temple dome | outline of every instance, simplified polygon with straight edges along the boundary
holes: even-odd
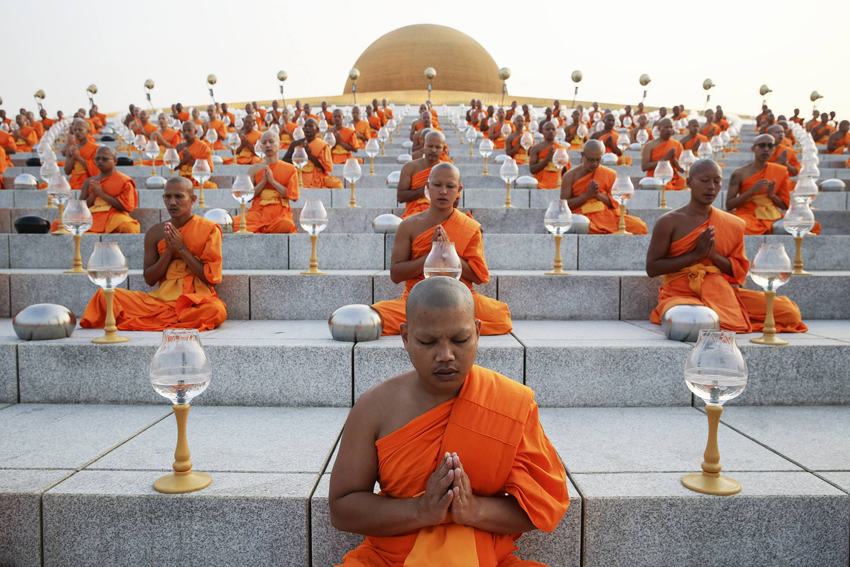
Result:
[[[432,67],[437,71],[433,83],[433,90],[501,93],[502,83],[498,75],[499,69],[492,57],[481,45],[470,37],[454,29],[442,25],[419,24],[399,28],[380,37],[363,52],[354,65],[360,72],[357,87],[358,92],[377,92],[426,90],[428,82],[424,75],[425,68]],[[343,94],[351,93],[351,80],[347,79]]]

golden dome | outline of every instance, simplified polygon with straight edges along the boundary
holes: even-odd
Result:
[[[426,90],[428,82],[424,74],[426,68],[433,67],[437,72],[432,84],[434,90],[462,91],[488,93],[501,93],[502,84],[499,78],[499,69],[492,57],[482,46],[470,37],[449,27],[427,24],[420,24],[399,28],[380,37],[364,51],[353,66],[360,71],[357,87],[358,92],[385,92],[389,91]],[[344,94],[351,93],[351,79],[346,82]]]

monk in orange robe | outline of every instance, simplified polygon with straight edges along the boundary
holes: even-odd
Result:
[[[312,113],[312,107],[309,103],[305,103],[300,117],[304,119],[305,121],[312,118],[318,123],[319,117],[318,115]],[[298,114],[296,111],[296,117]]]
[[[0,189],[4,189],[5,187],[2,177],[3,174],[9,166],[8,164],[9,160],[4,148],[0,145]]]
[[[48,131],[56,122],[55,120],[49,118],[46,109],[41,109],[39,113],[44,130],[44,131]]]
[[[3,149],[2,163],[3,171],[8,167],[14,166],[11,159],[11,155],[17,153],[17,145],[15,144],[15,140],[13,136],[7,132],[0,130],[0,149]],[[2,183],[2,177],[0,177],[0,183]],[[0,171],[0,176],[2,176],[2,171]],[[3,188],[1,184],[0,188]]]
[[[432,200],[428,209],[403,221],[398,228],[392,255],[391,278],[396,283],[405,282],[405,289],[400,299],[378,302],[374,307],[382,316],[384,335],[397,335],[400,331],[400,325],[405,322],[405,304],[408,295],[415,284],[424,278],[423,267],[434,241],[453,242],[462,265],[461,281],[469,288],[474,284],[486,284],[489,280],[489,273],[484,256],[480,224],[453,208],[462,189],[459,170],[453,164],[441,163],[432,167],[427,186]],[[506,334],[513,328],[507,304],[483,296],[473,291],[476,317],[481,319],[481,333],[487,335]]]
[[[141,231],[139,223],[129,215],[138,205],[138,194],[133,179],[115,170],[118,155],[112,147],[102,146],[97,149],[94,161],[100,173],[85,180],[82,186],[79,199],[85,201],[92,215],[93,224],[87,232],[105,234],[116,233],[137,234]],[[52,224],[52,231],[57,230],[59,221],[55,220]]]
[[[183,107],[181,103],[177,103],[175,107],[176,111],[176,118],[182,122],[190,121],[190,116],[188,112],[184,111]]]
[[[842,154],[850,142],[850,122],[844,120],[839,123],[837,131],[831,134],[827,143],[827,154]]]
[[[69,183],[72,190],[81,189],[85,180],[100,173],[94,161],[95,155],[99,146],[89,140],[90,127],[88,123],[80,119],[75,119],[71,129],[71,134],[62,153],[65,157],[64,173],[70,175]]]
[[[774,222],[783,217],[790,203],[790,178],[785,165],[767,162],[774,152],[775,144],[774,137],[768,134],[763,134],[755,138],[752,148],[754,158],[752,162],[734,171],[727,190],[726,209],[745,221],[745,234],[750,235],[770,234]],[[819,234],[821,230],[820,224],[816,222],[811,234]]]
[[[611,189],[617,178],[616,171],[600,165],[605,148],[599,140],[590,140],[583,148],[581,165],[565,173],[561,181],[560,199],[567,200],[571,211],[585,216],[591,221],[589,234],[610,234],[618,231],[620,216],[619,204],[611,197]],[[626,231],[632,234],[647,234],[647,226],[641,219],[628,215],[624,215]]]
[[[369,138],[378,138],[378,132],[382,126],[381,120],[379,116],[375,114],[371,106],[366,106],[366,120],[369,125]]]
[[[618,165],[624,165],[629,166],[633,163],[631,157],[625,156],[623,151],[618,148],[619,135],[614,129],[616,122],[616,118],[611,113],[607,113],[603,119],[604,127],[602,131],[594,132],[590,139],[596,139],[603,143],[605,149],[605,153],[610,153],[618,156]]]
[[[33,127],[36,133],[36,137],[39,142],[42,138],[45,131],[42,123],[34,120],[34,116],[33,112],[29,111],[26,114],[27,124]]]
[[[514,132],[505,138],[505,154],[512,158],[520,165],[527,163],[528,157],[526,149],[522,145],[522,137],[525,132],[525,124],[523,116],[520,114],[515,116],[513,122]]]
[[[265,155],[264,163],[254,164],[247,172],[254,180],[254,196],[250,208],[245,215],[248,230],[253,233],[297,233],[291,210],[291,201],[297,201],[300,195],[296,167],[279,159],[278,150],[280,142],[277,134],[272,131],[266,131],[259,140]],[[241,229],[242,215],[238,215],[233,218],[234,232]]]
[[[699,156],[699,148],[703,146],[703,149],[708,148],[705,154],[706,159],[711,155],[710,142],[708,138],[698,132],[699,128],[699,123],[696,119],[688,120],[688,133],[679,140],[682,145],[684,150],[692,150],[695,156]]]
[[[579,129],[582,125],[581,120],[581,114],[578,110],[574,110],[572,116],[572,122],[565,126],[565,140],[569,142],[569,150],[580,151],[587,140],[587,134],[583,137],[579,136]]]
[[[288,149],[290,144],[294,139],[293,134],[296,128],[298,127],[296,123],[291,121],[291,115],[288,109],[284,108],[280,113],[280,117],[278,125],[281,144],[280,149]]]
[[[235,115],[229,111],[226,103],[221,103],[221,111],[220,116],[227,126],[227,131],[232,132],[236,132],[235,121]]]
[[[148,285],[157,284],[157,288],[147,293],[117,288],[115,292],[113,308],[117,326],[119,330],[159,331],[169,328],[190,328],[204,331],[216,328],[227,319],[226,307],[212,287],[222,281],[222,235],[220,226],[214,222],[192,214],[191,209],[196,199],[191,184],[182,177],[169,178],[164,190],[163,198],[171,220],[153,226],[145,235],[144,277]],[[99,289],[88,305],[80,322],[82,328],[100,328],[105,325],[106,307],[103,291]]]
[[[326,101],[322,101],[320,105],[320,109],[317,114],[318,114],[319,119],[323,119],[329,124],[331,124],[333,120],[332,112],[328,108],[328,104]]]
[[[159,129],[151,134],[150,139],[156,141],[159,146],[159,154],[155,159],[154,163],[159,166],[164,165],[164,154],[166,150],[175,148],[182,140],[180,132],[169,127],[168,115],[161,113],[158,117],[158,123]],[[144,160],[141,165],[151,165],[151,160]]]
[[[337,141],[331,150],[334,165],[335,164],[344,164],[349,159],[355,158],[359,163],[363,163],[363,159],[353,155],[358,150],[358,140],[355,130],[344,126],[344,115],[342,109],[335,109],[332,114],[333,127],[330,131]]]
[[[382,110],[388,121],[394,118],[394,114],[392,109],[388,106],[388,102],[386,98],[382,98]]]
[[[369,123],[365,120],[361,119],[361,114],[359,106],[354,106],[351,112],[352,116],[352,120],[350,127],[355,130],[358,144],[357,148],[364,148],[370,137],[370,128]]]
[[[420,114],[420,118],[411,124],[410,139],[414,140],[416,133],[424,129],[441,130],[432,120],[432,115],[426,111]]]
[[[33,148],[38,142],[38,137],[35,129],[29,125],[25,115],[16,115],[16,122],[18,129],[11,131],[12,135],[15,139],[16,149],[18,153],[31,153]]]
[[[767,163],[775,163],[784,166],[787,170],[790,177],[796,176],[801,168],[801,165],[793,149],[793,145],[790,144],[785,136],[785,131],[783,125],[778,124],[771,126],[768,130],[768,134],[774,137],[775,145],[773,153]],[[792,186],[796,184],[795,181]]]
[[[648,251],[646,271],[650,277],[663,276],[663,284],[659,293],[659,304],[650,316],[651,323],[660,324],[664,311],[676,305],[704,305],[715,311],[719,317],[721,329],[744,333],[763,331],[766,311],[765,293],[740,288],[745,282],[750,264],[746,256],[744,244],[745,224],[743,220],[711,206],[722,186],[722,171],[712,160],[701,160],[691,168],[688,184],[691,189],[691,199],[688,205],[661,216],[656,223]],[[805,332],[808,328],[802,323],[799,307],[787,297],[775,297],[774,314],[777,332]]]
[[[397,189],[397,202],[406,204],[402,220],[427,210],[430,205],[430,200],[425,196],[426,186],[433,167],[442,162],[440,158],[445,144],[445,136],[439,131],[431,129],[425,137],[423,149],[423,157],[407,162],[402,168]]]
[[[569,506],[565,470],[541,426],[533,392],[527,387],[489,370],[474,365],[481,322],[471,293],[459,282],[447,277],[434,277],[417,284],[407,298],[408,322],[402,325],[402,339],[414,370],[386,380],[362,395],[352,409],[345,428],[330,485],[329,501],[331,520],[338,529],[367,536],[363,543],[345,556],[341,567],[430,567],[450,565],[469,567],[546,567],[537,562],[520,560],[512,554],[522,533],[533,530],[554,531]],[[381,493],[373,494],[374,483],[380,483]]]
[[[647,177],[654,177],[654,170],[659,161],[665,160],[669,161],[673,170],[673,179],[666,186],[666,190],[682,190],[685,186],[684,179],[679,174],[685,170],[677,163],[683,149],[680,142],[672,138],[674,130],[672,122],[668,117],[655,123],[659,130],[659,138],[644,144],[641,155],[641,166]]]
[[[826,113],[822,113],[820,122],[812,127],[810,132],[816,144],[822,145],[826,145],[831,134],[835,132],[835,128],[829,123],[829,115]]]
[[[184,122],[182,126],[182,133],[183,141],[175,148],[181,156],[181,160],[177,167],[180,176],[191,181],[194,187],[198,187],[198,182],[192,177],[192,170],[196,160],[206,160],[209,165],[211,174],[214,170],[214,165],[212,159],[212,152],[209,145],[204,141],[197,139],[195,125],[191,122]],[[216,189],[218,185],[208,180],[204,184],[203,189]]]
[[[254,148],[261,136],[261,132],[255,129],[256,121],[254,115],[250,114],[243,117],[243,127],[239,132],[239,136],[241,144],[236,150],[236,163],[240,165],[249,165],[258,164],[264,159],[256,155]],[[232,158],[230,159],[225,159],[223,163],[232,163]]]
[[[555,141],[556,125],[551,121],[544,124],[542,130],[544,141],[531,147],[529,151],[529,169],[531,173],[538,181],[538,189],[556,189],[560,187],[561,176],[570,169],[571,165],[569,162],[562,170],[552,162],[556,149],[568,149]]]
[[[228,128],[224,121],[217,118],[215,112],[215,108],[212,104],[207,107],[208,120],[203,124],[204,130],[204,140],[209,129],[215,130],[218,137],[213,147],[214,150],[222,150],[229,149],[224,145],[228,132]]]
[[[318,122],[312,118],[306,120],[302,128],[306,137],[292,142],[283,159],[287,162],[292,164],[293,152],[299,147],[305,147],[307,151],[307,162],[303,167],[301,173],[303,188],[343,188],[342,182],[332,175],[333,169],[333,164],[330,147],[327,143],[318,136]]]
[[[495,149],[500,150],[505,149],[506,140],[506,136],[501,130],[507,125],[513,134],[515,126],[506,120],[505,110],[500,107],[496,113],[496,121],[489,129],[488,138],[493,141]]]

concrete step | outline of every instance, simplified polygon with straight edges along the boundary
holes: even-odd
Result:
[[[0,489],[0,513],[7,520],[0,535],[0,561],[17,566],[171,564],[176,556],[188,563],[214,566],[240,564],[249,555],[256,564],[323,567],[335,564],[362,539],[330,526],[327,499],[331,457],[348,410],[331,408],[253,408],[204,406],[203,398],[216,387],[215,379],[190,412],[188,434],[194,469],[211,474],[213,485],[198,492],[175,497],[153,491],[153,480],[170,471],[176,435],[168,406],[41,405],[17,404],[0,410]],[[521,558],[558,566],[753,565],[846,566],[850,555],[850,476],[846,438],[850,407],[728,407],[719,430],[719,446],[724,473],[742,483],[742,493],[728,497],[704,496],[682,487],[681,476],[698,471],[707,435],[706,418],[700,408],[541,408],[541,422],[569,473],[570,509],[553,534],[530,533],[517,541]]]

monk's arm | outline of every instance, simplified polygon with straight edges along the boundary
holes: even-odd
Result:
[[[727,257],[720,254],[715,250],[709,257],[713,264],[725,274],[731,277],[735,277],[731,260]]]
[[[247,173],[249,179],[254,180],[257,173],[261,171],[266,167],[265,163],[259,163],[251,166]],[[257,198],[262,191],[267,186],[267,182],[264,174],[259,181],[254,187],[254,198]]]
[[[827,144],[827,152],[835,152],[838,148],[837,142],[843,140],[844,136],[839,132],[836,131],[829,136]]]
[[[186,248],[185,243],[183,248],[179,250],[180,256],[184,261],[186,265],[195,276],[209,286],[213,285],[208,280],[205,273],[205,263],[197,258]]]
[[[477,529],[488,532],[502,534],[517,534],[536,530],[536,527],[514,497],[510,495],[505,496],[477,497],[475,506],[476,510],[474,518],[466,524]]]
[[[98,196],[109,205],[117,210],[123,212],[127,212],[124,206],[118,198],[110,196],[109,194],[104,191]]]
[[[405,220],[399,227],[395,237],[393,250],[391,258],[391,280],[395,283],[401,283],[407,280],[418,277],[423,274],[424,265],[427,254],[415,260],[411,260],[412,238],[410,224],[405,224]]]
[[[172,258],[172,253],[167,247],[160,257],[157,248],[157,243],[162,238],[164,231],[163,225],[157,225],[149,230],[145,235],[144,250],[144,276],[146,283],[150,286],[154,286],[164,278]]]
[[[656,169],[657,161],[651,161],[651,154],[652,150],[648,143],[643,146],[641,154],[641,170],[645,172]]]
[[[651,241],[647,251],[646,266],[646,271],[649,278],[677,272],[701,260],[704,255],[699,245],[692,251],[675,257],[666,258],[672,239],[672,233],[675,223],[674,218],[662,216],[657,222],[653,230]]]
[[[490,128],[488,132],[488,138],[493,141],[497,140],[501,134],[500,129],[492,128]]]
[[[409,136],[410,141],[414,141],[414,137],[417,131],[416,128],[417,124],[418,126],[418,121],[414,121],[411,125],[411,130]]]
[[[79,199],[85,201],[88,207],[93,206],[96,196],[89,191],[89,186],[92,178],[87,178],[84,182],[81,188],[80,193]]]
[[[585,203],[590,197],[587,191],[581,195],[573,197],[572,185],[575,180],[572,171],[566,173],[561,179],[560,200],[568,200],[568,205],[571,210],[579,207]]]
[[[512,145],[513,138],[507,138],[505,145],[505,153],[512,158],[514,158],[521,148],[521,144]]]
[[[342,140],[341,136],[340,136],[336,138],[336,145],[340,146],[341,147],[345,150],[349,152],[356,152],[357,148],[350,144]]]
[[[767,188],[769,181],[762,179],[758,181],[749,189],[739,194],[741,186],[741,174],[736,170],[730,180],[729,187],[727,192],[726,207],[727,211],[732,211],[749,201],[752,195],[763,189]],[[783,203],[783,208],[785,207]]]
[[[240,138],[241,143],[239,148],[237,148],[236,153],[238,154],[245,150],[250,151],[253,155],[254,151],[254,146],[250,142],[246,135],[241,135]]]
[[[545,168],[547,164],[547,160],[539,160],[539,149],[531,148],[529,151],[529,161],[528,159],[530,173],[533,174],[539,173],[541,171]]]
[[[412,202],[424,197],[425,191],[425,185],[415,190],[411,190],[411,186],[413,173],[413,165],[406,163],[401,172],[397,189],[397,201],[400,203]]]

